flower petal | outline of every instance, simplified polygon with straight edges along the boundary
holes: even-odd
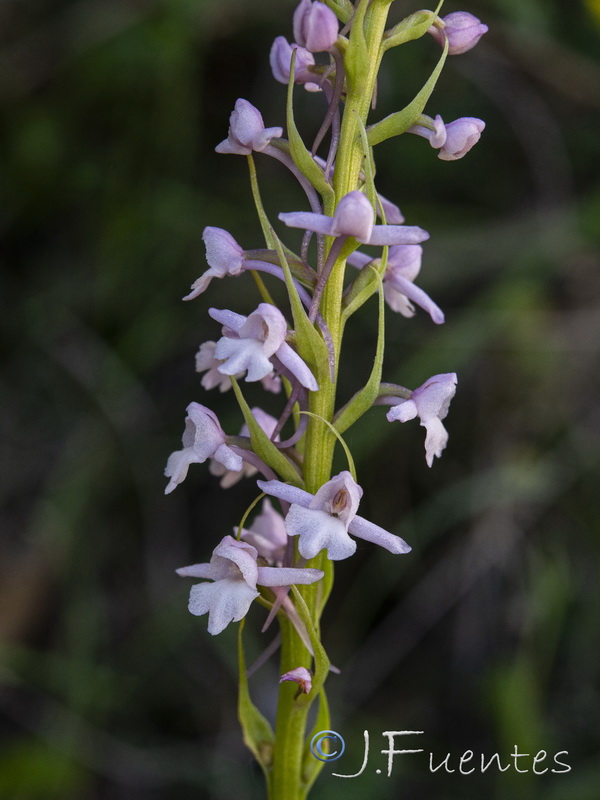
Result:
[[[331,233],[333,221],[331,217],[325,215],[308,212],[288,212],[288,213],[279,213],[278,218],[282,221],[289,227],[303,229],[326,235],[335,235]]]
[[[215,581],[225,577],[227,573],[223,570],[222,566],[212,563],[200,563],[176,569],[176,573],[182,577],[187,577],[207,579]]]
[[[418,226],[388,225],[374,225],[370,236],[366,244],[381,246],[390,245],[396,245],[417,244],[429,239],[429,233]]]
[[[378,545],[384,548],[394,554],[404,554],[410,552],[412,548],[401,538],[389,532],[377,525],[359,516],[355,516],[349,526],[349,532],[362,539]]]
[[[388,411],[386,415],[388,421],[396,421],[405,422],[413,419],[418,415],[417,406],[414,400],[409,399],[407,400],[403,400]]]
[[[276,353],[277,357],[299,381],[301,385],[311,391],[316,391],[320,388],[312,372],[300,356],[284,341],[280,346]]]
[[[323,511],[316,509],[307,509],[293,503],[286,517],[286,529],[290,536],[299,535],[298,549],[301,555],[307,559],[314,558],[321,550],[326,549],[328,558],[332,560],[340,560],[350,557],[356,550],[356,542],[349,537],[344,524],[341,520]]]
[[[412,282],[400,275],[392,273],[389,277],[389,283],[403,294],[410,300],[429,313],[431,318],[436,324],[440,324],[444,323],[445,319],[444,313],[426,293]]]
[[[235,472],[240,472],[243,468],[244,464],[243,459],[228,446],[225,444],[221,444],[217,449],[213,457],[215,461],[223,465],[228,470]]]
[[[246,542],[239,541],[228,535],[224,537],[213,551],[213,558],[219,558],[228,560],[237,566],[243,577],[246,583],[255,589],[257,581],[257,551],[252,545]]]
[[[182,450],[172,453],[168,459],[164,474],[171,479],[165,489],[165,494],[169,494],[186,478],[190,464],[195,463],[203,463],[191,447],[187,447]]]
[[[288,586],[294,584],[302,584],[306,585],[314,583],[323,578],[324,572],[318,569],[304,568],[266,567],[258,567],[258,576],[257,583],[262,586],[272,587],[275,586]]]
[[[267,494],[289,503],[294,503],[308,509],[314,496],[303,490],[276,480],[266,481],[258,480],[257,484],[261,490]]]
[[[422,421],[421,425],[425,427],[427,432],[425,441],[426,461],[429,467],[432,467],[434,457],[441,457],[442,453],[446,446],[449,438],[448,433],[440,419],[437,417],[432,417],[426,421]]]
[[[210,316],[225,327],[235,332],[239,331],[246,321],[247,317],[236,313],[227,309],[223,309],[209,308],[208,312]]]
[[[255,339],[236,339],[224,337],[218,341],[215,351],[215,356],[224,362],[217,369],[222,373],[230,376],[247,371],[246,381],[251,382],[260,380],[273,371],[273,365],[263,351],[263,343]]]
[[[208,630],[210,634],[215,635],[223,631],[230,622],[240,620],[246,615],[253,600],[259,596],[259,592],[252,589],[244,580],[222,579],[212,583],[204,583],[193,586],[191,590],[188,608],[191,613],[197,616],[209,613]]]

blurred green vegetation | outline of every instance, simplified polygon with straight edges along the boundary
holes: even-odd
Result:
[[[0,260],[2,495],[0,554],[0,797],[13,800],[261,798],[263,780],[243,747],[236,720],[234,629],[214,638],[186,611],[188,587],[173,574],[176,566],[207,559],[217,538],[230,531],[255,493],[250,481],[224,494],[205,468],[192,469],[186,483],[165,499],[162,472],[168,454],[179,446],[185,407],[192,399],[215,407],[217,396],[203,392],[192,360],[199,344],[217,334],[206,307],[253,308],[250,276],[214,283],[201,299],[182,306],[180,298],[205,267],[201,235],[205,224],[225,227],[247,248],[261,245],[243,160],[214,156],[236,97],[245,96],[262,110],[267,125],[282,124],[285,89],[270,77],[267,51],[275,35],[290,35],[294,2],[220,0],[3,0],[0,10]],[[387,142],[377,148],[380,191],[400,204],[408,221],[430,230],[421,283],[446,311],[447,324],[436,329],[422,313],[411,321],[388,315],[386,378],[414,387],[436,372],[458,371],[459,389],[448,418],[450,443],[442,459],[428,471],[418,424],[390,427],[376,410],[347,434],[365,490],[361,513],[409,540],[415,551],[399,561],[364,544],[360,558],[342,563],[324,627],[325,646],[343,674],[331,678],[332,725],[346,737],[348,753],[332,770],[353,773],[361,762],[363,729],[371,730],[373,761],[363,776],[348,782],[323,774],[314,798],[397,798],[591,800],[599,798],[600,507],[598,503],[600,288],[599,8],[594,0],[473,0],[467,7],[491,27],[475,51],[451,60],[427,110],[445,117],[480,116],[488,123],[480,144],[463,161],[445,164],[416,136]],[[569,750],[569,774],[429,774],[425,758],[398,758],[392,778],[374,774],[382,730],[425,730],[419,746],[437,754],[535,752]],[[419,88],[437,52],[430,39],[392,51],[381,76],[377,115],[395,110]],[[375,351],[375,306],[367,306],[349,328],[342,399],[354,392]],[[305,201],[281,168],[258,158],[268,212],[295,210]],[[252,682],[257,701],[270,714],[275,703],[277,671],[273,662]],[[320,98],[296,92],[307,137],[319,125]],[[232,398],[218,395],[219,417],[229,433],[242,424]],[[256,624],[247,626],[250,649],[257,655],[263,646]],[[398,18],[418,7],[398,0],[391,13]]]

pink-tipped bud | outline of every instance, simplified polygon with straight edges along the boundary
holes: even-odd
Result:
[[[270,53],[270,64],[274,78],[281,83],[287,85],[290,77],[292,54],[296,50],[295,73],[295,83],[304,84],[307,91],[320,91],[320,87],[314,82],[316,77],[310,72],[309,67],[314,66],[315,62],[312,53],[296,44],[290,45],[285,37],[279,36],[274,41]]]
[[[457,160],[461,158],[478,142],[485,127],[485,122],[477,118],[464,117],[449,123],[445,126],[446,130],[446,140],[439,152],[438,157],[443,160],[450,161]]]
[[[301,691],[306,694],[310,693],[312,686],[312,677],[310,672],[304,667],[297,667],[287,672],[280,677],[279,683],[290,681],[296,682],[300,687]]]
[[[352,191],[344,196],[339,202],[333,217],[331,228],[331,234],[335,236],[347,235],[352,236],[363,242],[367,242],[370,238],[374,222],[373,208],[367,197],[359,191]]]
[[[428,31],[443,48],[446,37],[448,40],[448,55],[455,55],[461,54],[473,48],[488,30],[488,26],[480,22],[478,18],[468,12],[458,11],[449,14],[442,19],[445,27],[432,26]]]
[[[248,155],[255,151],[265,150],[272,138],[280,138],[284,130],[280,127],[265,128],[262,116],[258,109],[246,100],[241,98],[236,101],[234,109],[230,116],[228,138],[221,142],[215,149],[217,153],[230,153]]]
[[[338,20],[334,12],[323,3],[309,0],[302,0],[294,12],[293,21],[293,27],[294,37],[297,43],[311,52],[329,51],[337,41],[338,33]]]

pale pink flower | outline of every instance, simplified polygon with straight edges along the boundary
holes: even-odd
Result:
[[[232,450],[226,443],[226,437],[214,412],[200,404],[193,402],[187,408],[187,416],[185,422],[185,429],[182,439],[184,448],[171,454],[168,459],[165,474],[170,480],[165,490],[165,494],[172,492],[186,477],[190,464],[195,463],[204,463],[207,459],[212,458],[224,465],[228,470],[241,471],[243,464],[241,457]]]
[[[329,236],[351,236],[361,243],[381,246],[419,243],[429,238],[429,233],[416,226],[392,225],[374,225],[374,212],[368,199],[361,191],[352,191],[344,196],[339,202],[333,217],[311,212],[292,212],[279,214],[279,218],[289,227],[304,229]]]
[[[362,494],[362,489],[353,479],[349,472],[343,471],[322,486],[315,495],[279,481],[258,481],[258,486],[266,493],[292,504],[285,520],[287,534],[291,536],[299,536],[298,550],[305,559],[312,558],[325,548],[330,560],[342,560],[352,555],[356,549],[356,543],[349,534],[377,544],[396,554],[407,553],[412,549],[399,537],[360,517],[356,513]]]
[[[461,54],[473,48],[488,30],[488,26],[482,23],[479,19],[469,12],[459,11],[448,14],[442,18],[443,28],[433,25],[428,31],[443,48],[446,38],[448,39],[448,55],[455,55]]]
[[[436,324],[442,324],[445,318],[443,312],[431,298],[419,287],[414,284],[414,280],[418,275],[421,267],[422,249],[420,245],[408,245],[390,246],[387,265],[383,280],[384,297],[390,308],[406,317],[414,317],[415,311],[413,303],[424,309]],[[348,259],[348,263],[361,269],[373,260],[371,256],[356,250]]]
[[[320,570],[308,568],[261,567],[257,563],[258,552],[252,545],[237,540],[230,536],[225,536],[215,549],[209,563],[201,563],[178,569],[177,572],[180,576],[206,579],[214,582],[194,585],[191,590],[188,609],[191,613],[197,616],[209,613],[208,630],[213,636],[220,633],[233,621],[239,621],[246,615],[253,600],[260,595],[256,586],[278,587],[296,584],[311,584],[321,579],[324,573]]]
[[[293,15],[293,28],[295,41],[310,52],[321,52],[330,50],[336,43],[338,35],[338,20],[334,12],[323,3],[309,0],[301,0]]]
[[[240,98],[236,102],[234,110],[230,117],[230,125],[227,139],[218,144],[215,150],[219,153],[228,153],[244,155],[249,155],[254,151],[262,151],[268,146],[273,138],[280,138],[284,130],[280,127],[265,128],[262,116],[258,110],[245,99]]]
[[[303,360],[286,342],[287,326],[284,316],[274,305],[262,303],[247,317],[228,310],[209,309],[210,316],[224,326],[223,336],[217,343],[213,357],[223,362],[217,369],[222,373],[229,376],[247,372],[246,381],[252,382],[260,380],[270,375],[275,368],[271,360],[275,356],[295,376],[304,387],[314,392],[319,388],[313,374]]]
[[[456,391],[457,377],[455,373],[434,375],[420,387],[413,391],[410,399],[402,400],[388,411],[387,420],[404,422],[419,417],[422,426],[426,428],[425,448],[427,465],[431,468],[434,457],[441,457],[448,440],[448,434],[441,420],[447,416],[450,403]]]

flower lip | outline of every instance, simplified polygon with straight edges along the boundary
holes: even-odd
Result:
[[[213,458],[222,464],[228,469],[235,471],[241,471],[243,464],[242,458],[227,446],[225,435],[215,414],[209,408],[197,403],[193,402],[188,405],[184,433],[182,439],[183,449],[170,454],[165,470],[165,474],[170,480],[165,490],[165,495],[171,492],[186,478],[189,467],[192,463],[202,463],[209,458]]]
[[[239,275],[243,268],[244,251],[231,234],[222,228],[206,226],[202,236],[206,249],[206,259],[210,268],[192,284],[190,293],[182,299],[187,300],[192,300],[204,292],[213,278],[222,278],[228,275]]]
[[[448,440],[448,434],[441,420],[447,416],[450,403],[456,392],[457,377],[455,373],[446,373],[433,376],[420,387],[412,392],[410,399],[403,400],[388,411],[387,416],[388,421],[395,421],[406,422],[418,416],[422,426],[426,428],[426,437],[425,444],[427,466],[432,467],[434,457],[440,458]]]

